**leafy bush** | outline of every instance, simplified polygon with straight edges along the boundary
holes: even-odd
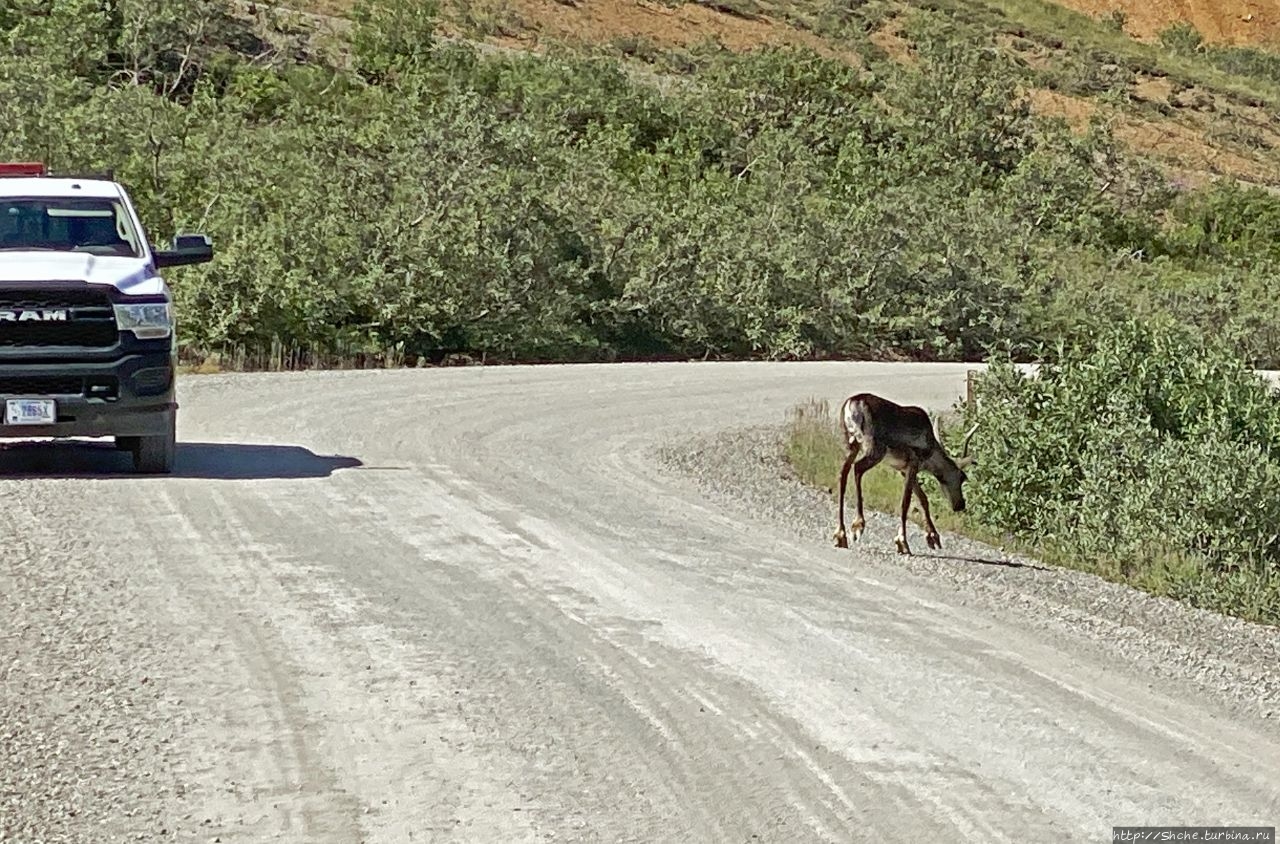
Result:
[[[1008,362],[995,363],[976,383],[977,417],[982,423],[972,448],[981,456],[981,479],[970,494],[970,516],[980,523],[1081,557],[1109,561],[1123,575],[1140,581],[1158,568],[1166,591],[1201,590],[1206,579],[1252,577],[1268,589],[1280,587],[1280,499],[1273,494],[1280,480],[1280,397],[1225,344],[1175,324],[1129,320],[1100,337],[1096,343],[1063,347],[1056,361],[1027,376]],[[1280,619],[1280,604],[1270,610]]]
[[[1193,25],[1184,21],[1180,21],[1169,26],[1158,34],[1159,43],[1166,49],[1176,54],[1187,55],[1194,54],[1204,49],[1203,35]]]
[[[1242,186],[1232,180],[1219,180],[1200,192],[1186,197],[1171,208],[1173,224],[1163,238],[1164,252],[1187,260],[1235,258],[1259,256],[1280,260],[1280,197],[1260,188]]]

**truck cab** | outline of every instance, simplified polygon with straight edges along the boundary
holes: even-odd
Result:
[[[176,386],[177,350],[172,295],[159,271],[163,268],[208,262],[214,253],[208,236],[188,234],[176,236],[169,250],[153,250],[126,189],[108,174],[88,178],[50,173],[39,163],[0,163],[0,438],[113,437],[118,448],[132,452],[134,470],[145,473],[171,473],[176,451]]]

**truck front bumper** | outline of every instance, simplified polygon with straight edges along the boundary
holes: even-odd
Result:
[[[25,363],[0,360],[0,438],[143,436],[164,435],[169,429],[170,419],[177,408],[175,386],[175,362],[171,351],[132,353],[113,361],[76,363],[59,362]],[[57,423],[50,425],[5,425],[5,401],[11,398],[51,398],[56,401]]]

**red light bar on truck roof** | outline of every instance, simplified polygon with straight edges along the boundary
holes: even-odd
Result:
[[[0,162],[0,176],[19,177],[41,176],[45,175],[45,168],[43,163],[37,162]]]

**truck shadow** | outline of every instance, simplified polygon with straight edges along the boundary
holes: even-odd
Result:
[[[156,477],[238,480],[326,478],[341,469],[356,468],[364,465],[358,458],[339,455],[318,455],[303,446],[258,444],[178,442],[173,473],[166,475],[142,475],[134,472],[130,453],[116,449],[111,442],[79,441],[27,442],[18,441],[0,444],[0,478],[116,478],[122,476],[141,478]]]

